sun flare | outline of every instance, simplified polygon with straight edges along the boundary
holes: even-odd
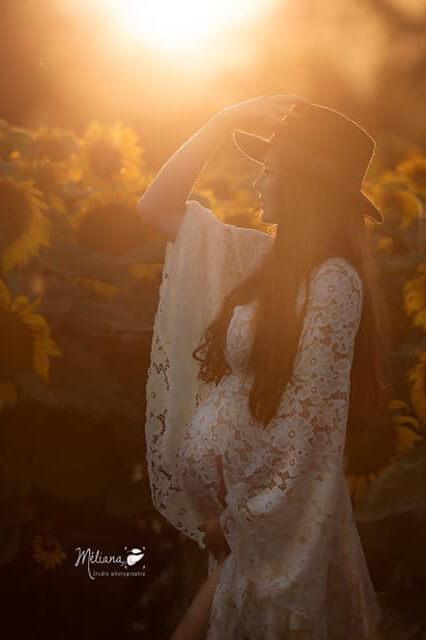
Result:
[[[102,3],[103,11],[108,10],[111,19],[116,26],[147,44],[162,49],[168,49],[176,51],[183,51],[201,47],[216,34],[222,32],[227,28],[254,18],[264,12],[267,5],[272,6],[273,0],[206,0],[202,1],[198,0],[147,0],[109,0]]]

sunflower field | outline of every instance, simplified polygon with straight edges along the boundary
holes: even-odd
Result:
[[[2,630],[7,638],[16,629],[20,600],[32,601],[33,619],[19,622],[29,633],[34,620],[41,621],[48,637],[75,637],[82,619],[87,635],[120,633],[122,638],[163,638],[173,630],[206,572],[206,557],[192,542],[174,530],[153,508],[146,465],[144,429],[146,375],[149,364],[152,331],[167,239],[144,225],[138,214],[136,204],[154,176],[145,159],[143,142],[134,130],[118,122],[108,125],[91,122],[80,137],[68,131],[46,127],[35,130],[15,127],[0,119],[0,461],[1,489],[0,574],[8,589]],[[379,423],[361,428],[350,442],[347,476],[358,526],[371,573],[388,616],[391,637],[417,637],[426,632],[426,615],[423,604],[426,587],[426,551],[424,540],[426,494],[426,155],[416,150],[391,169],[376,172],[366,189],[385,214],[384,225],[368,224],[375,255],[383,275],[395,338],[392,353],[396,394]],[[115,553],[125,539],[128,546],[146,545],[149,557],[146,577],[128,581],[124,577],[94,585],[76,566],[76,548],[92,547]],[[207,172],[200,177],[196,196],[229,223],[250,227],[259,225],[246,182],[226,172]],[[419,624],[406,636],[399,635],[414,618]],[[70,636],[61,635],[65,624]]]

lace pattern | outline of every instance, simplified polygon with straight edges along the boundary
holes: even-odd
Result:
[[[204,549],[203,533],[198,529],[205,516],[195,509],[191,499],[180,484],[177,453],[186,426],[197,407],[210,393],[214,385],[203,383],[197,379],[198,367],[191,354],[198,345],[205,329],[214,317],[227,293],[254,269],[273,242],[272,236],[256,230],[240,228],[222,223],[213,213],[195,200],[187,202],[185,214],[174,242],[167,243],[159,300],[154,323],[149,367],[147,372],[145,433],[147,449],[146,456],[153,502],[156,508],[177,528],[196,541]],[[213,557],[209,553],[209,572],[218,566]]]
[[[354,344],[362,313],[363,293],[361,278],[347,261],[337,256],[322,263],[311,278],[303,326],[291,380],[285,388],[278,412],[267,432],[259,429],[249,411],[248,398],[251,381],[245,370],[252,339],[252,319],[256,302],[236,307],[228,329],[225,351],[232,372],[215,385],[197,385],[188,365],[189,355],[224,296],[261,259],[273,238],[259,232],[226,226],[199,204],[189,204],[172,253],[166,255],[162,290],[156,320],[147,408],[147,440],[151,487],[155,506],[175,525],[205,548],[197,527],[212,513],[218,514],[231,551],[222,566],[219,584],[212,605],[207,640],[231,639],[276,640],[285,636],[287,640],[363,640],[373,633],[382,615],[368,571],[355,523],[344,473],[344,453]],[[296,303],[300,312],[307,292],[303,284]],[[199,316],[190,322],[185,314],[192,304]],[[209,572],[217,566],[210,553]]]

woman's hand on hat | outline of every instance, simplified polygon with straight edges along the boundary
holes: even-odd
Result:
[[[272,133],[276,127],[286,115],[291,115],[295,117],[302,117],[291,109],[294,105],[309,103],[306,99],[300,96],[294,95],[279,95],[263,95],[237,103],[223,109],[215,116],[226,130],[231,132],[235,129],[242,129],[262,134],[267,133]]]

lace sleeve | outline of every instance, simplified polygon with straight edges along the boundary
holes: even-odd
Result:
[[[362,309],[362,282],[356,271],[343,258],[332,258],[322,263],[312,280],[304,322],[291,380],[284,391],[280,406],[263,446],[244,453],[242,459],[249,459],[249,464],[241,467],[241,481],[230,488],[226,497],[227,506],[219,518],[230,546],[248,572],[257,598],[265,602],[276,595],[285,594],[281,601],[293,602],[292,614],[295,618],[295,629],[317,629],[326,590],[327,570],[337,513],[338,498],[344,482],[344,451],[350,390],[350,378],[354,344]]]
[[[155,318],[146,387],[146,416],[145,429],[147,465],[153,502],[156,509],[178,529],[196,541],[204,549],[203,533],[198,529],[203,517],[196,511],[181,485],[177,463],[177,454],[187,424],[197,407],[212,389],[212,384],[203,384],[198,378],[199,366],[192,356],[193,350],[198,346],[206,328],[218,311],[227,292],[237,285],[259,262],[272,241],[272,236],[253,229],[245,229],[223,223],[208,209],[193,199],[188,204],[174,242],[167,243],[157,310]]]
[[[209,269],[210,279],[209,283],[210,290],[204,290],[204,300],[200,299],[200,304],[209,304],[209,300],[214,292],[214,285],[222,287],[222,295],[235,286],[257,261],[258,253],[272,244],[272,236],[256,229],[238,227],[221,221],[212,211],[195,200],[189,200],[180,226],[174,242],[170,241],[167,244],[167,252],[172,252],[182,244],[185,244],[185,252],[193,252],[197,255],[199,250],[203,252],[200,256],[205,264],[210,260],[214,260],[214,269]],[[195,237],[192,232],[193,228],[197,232]]]

